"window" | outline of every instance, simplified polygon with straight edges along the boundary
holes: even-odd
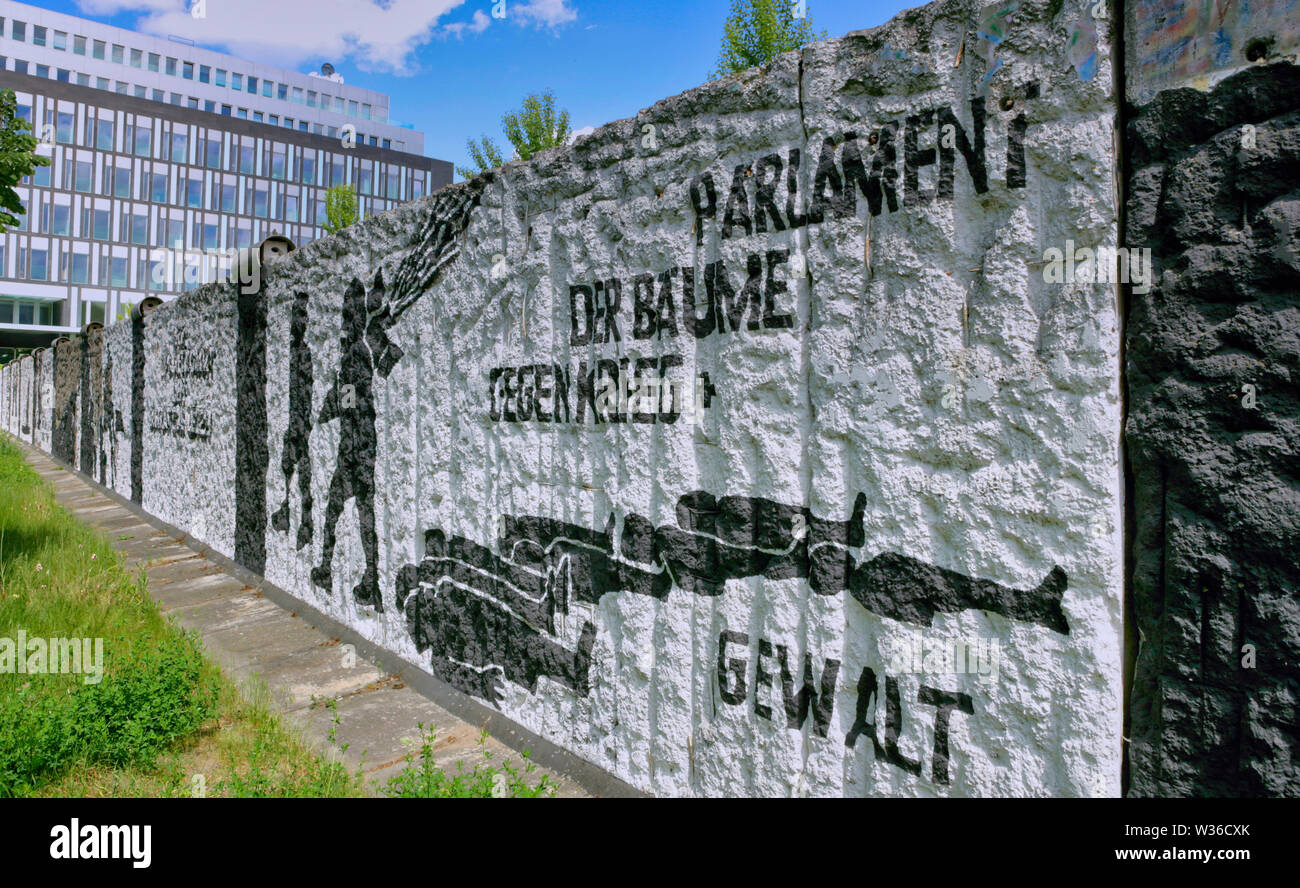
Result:
[[[93,209],[93,238],[107,241],[109,238],[111,211],[107,209]]]
[[[306,93],[306,104],[310,107],[316,107],[317,95],[315,91],[308,90]]]
[[[292,102],[299,104],[303,104],[304,100],[304,92],[302,88],[294,87],[292,90]]]
[[[156,53],[149,53],[147,60],[147,70],[154,72],[158,72],[160,63],[160,55]]]
[[[243,90],[243,75],[239,73],[232,73],[230,85],[235,90]]]
[[[27,61],[15,59],[14,64],[14,69],[16,73],[24,74],[28,74],[28,65]]]
[[[171,158],[173,162],[182,163],[188,163],[188,154],[187,133],[183,132],[173,132],[171,143]]]
[[[202,208],[203,179],[199,178],[188,178],[187,183],[186,202],[187,206],[194,208]]]
[[[24,303],[20,302],[18,305],[18,322],[24,324],[32,324],[35,322],[34,315],[34,304],[30,303]]]
[[[279,125],[279,116],[271,113],[268,117],[268,121],[270,125],[274,126]]]
[[[70,82],[71,76],[71,72],[66,69],[59,68],[56,72],[56,79],[61,82],[65,83]]]
[[[226,85],[227,71],[223,69],[216,69],[214,82],[217,87],[225,87]]]
[[[0,323],[14,323],[14,303],[7,301],[0,301]]]
[[[359,167],[357,179],[357,189],[360,195],[372,195],[372,174],[371,163],[368,161],[362,161]]]
[[[33,247],[30,251],[30,278],[34,280],[39,280],[44,281],[49,279],[48,254],[48,249]]]
[[[36,167],[32,177],[33,181],[35,185],[49,187],[51,184],[51,172],[52,166],[46,166]]]
[[[193,80],[194,75],[194,64],[191,62],[185,61],[182,66],[182,75],[183,79]]]
[[[142,85],[134,85],[133,90],[134,96],[142,99],[147,97],[147,88]]]
[[[45,46],[47,38],[47,31],[46,27],[34,25],[32,29],[32,41],[35,46]]]
[[[309,131],[309,125],[307,121],[298,121],[298,129],[301,131]]]
[[[215,138],[210,137],[207,141],[206,146],[206,166],[215,169],[219,169],[221,165],[221,152],[222,144],[219,136]]]
[[[304,155],[300,163],[301,180],[303,184],[315,184],[315,157],[310,155]]]
[[[111,83],[107,78],[100,78],[96,77],[96,88],[109,91]]]
[[[177,72],[177,59],[168,56],[165,60],[165,74],[171,76],[175,76]]]
[[[112,62],[119,64],[123,64],[124,60],[125,46],[114,44],[112,45],[111,58]]]
[[[131,242],[138,245],[148,245],[148,215],[141,213],[136,213],[131,215]]]
[[[57,235],[61,235],[66,236],[70,235],[70,227],[71,205],[54,204],[53,208],[50,229],[50,233]]]
[[[255,147],[248,145],[241,145],[239,155],[239,172],[246,174],[253,174],[255,171]]]
[[[93,43],[92,58],[101,60],[105,59],[106,44],[104,41],[94,40]]]
[[[361,116],[363,119],[368,120],[371,118],[371,105],[363,103],[361,107]]]
[[[278,91],[277,96],[279,100],[287,100],[288,94],[288,88],[286,84],[280,83],[278,86]]]
[[[131,174],[132,172],[130,168],[115,168],[113,176],[114,196],[118,198],[130,198],[132,195],[131,182]]]
[[[182,106],[184,97],[179,94],[173,93],[169,93],[169,103],[176,106]]]
[[[253,215],[266,219],[268,212],[268,193],[265,188],[257,187],[254,192],[254,206]]]
[[[184,225],[183,220],[175,219],[167,221],[167,237],[165,242],[175,249],[183,249],[185,244],[184,239]]]
[[[85,284],[89,283],[90,255],[81,253],[74,253],[72,256],[71,273],[71,282],[76,283]]]
[[[114,120],[110,120],[100,119],[96,121],[96,148],[103,151],[112,151],[114,147]]]
[[[49,65],[37,64],[35,67],[36,76],[43,78],[49,78]]]
[[[153,101],[164,102],[166,94],[164,90],[154,88],[151,92],[151,97]]]
[[[73,41],[73,54],[84,56],[86,54],[87,38],[80,35],[75,35]]]
[[[124,287],[128,285],[128,261],[127,257],[119,257],[115,256],[111,258],[111,273],[110,282],[112,286]]]
[[[274,83],[268,80],[263,80],[262,85],[262,95],[265,97],[270,97],[273,95]]]
[[[138,49],[132,49],[130,53],[130,66],[137,68],[142,68],[144,61],[144,55],[142,51]]]
[[[290,222],[298,222],[298,197],[291,195],[286,195],[283,201],[283,206],[284,218]]]
[[[206,65],[201,65],[199,68],[199,82],[204,83],[210,83],[211,79],[211,67]]]
[[[285,173],[286,159],[285,150],[276,148],[272,154],[271,173],[271,177],[275,179],[285,179]]]
[[[249,115],[247,108],[241,108],[243,107],[237,109],[237,117],[244,119],[248,119]]]
[[[196,110],[199,108],[199,99],[191,96],[187,98],[187,107]]]
[[[263,112],[254,110],[252,113],[252,119],[256,122],[263,122],[264,120]]]
[[[168,198],[168,175],[165,173],[158,173],[154,172],[152,176],[151,199],[157,203],[166,203]]]
[[[251,76],[247,77],[247,92],[255,94],[258,92],[258,78]]]
[[[129,91],[129,84],[119,81],[117,81],[115,85],[115,91],[120,94],[126,95]]]
[[[26,37],[26,23],[16,20],[12,22],[12,28],[11,32],[12,38],[17,41],[25,41]]]
[[[223,184],[221,187],[221,203],[220,207],[222,212],[233,214],[237,212],[236,201],[236,186],[232,184]]]
[[[147,122],[138,122],[135,131],[135,137],[134,141],[135,155],[143,157],[149,157],[152,152],[152,126]]]
[[[52,46],[55,50],[66,51],[67,45],[67,33],[55,30],[53,34],[53,41]]]
[[[225,116],[232,116],[232,107],[224,103],[221,107],[221,114]]]
[[[74,140],[74,115],[69,112],[59,112],[57,115],[57,123],[56,138],[58,142],[65,144],[72,144]]]
[[[89,74],[79,73],[76,76],[78,86],[83,86],[90,87],[90,78]]]
[[[75,166],[75,190],[84,193],[90,193],[93,188],[93,164],[89,161],[76,161]]]

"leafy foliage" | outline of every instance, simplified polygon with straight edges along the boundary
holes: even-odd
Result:
[[[31,125],[17,114],[17,103],[15,93],[10,89],[2,89],[0,93],[0,209],[0,232],[19,223],[16,214],[24,214],[25,210],[17,194],[13,189],[23,178],[32,174],[37,166],[47,166],[51,163],[50,159],[34,153],[39,142],[31,132]]]
[[[486,748],[487,732],[483,731],[478,741],[480,761],[476,762],[471,770],[466,771],[464,761],[457,762],[457,772],[450,774],[435,765],[433,754],[436,733],[420,724],[420,752],[418,762],[414,752],[407,754],[405,770],[389,780],[385,792],[389,797],[406,798],[527,798],[552,797],[556,791],[555,783],[546,774],[534,783],[527,780],[538,768],[529,759],[529,752],[522,753],[525,763],[521,769],[502,759],[499,768],[493,766],[494,753]]]
[[[526,161],[539,151],[566,144],[571,133],[569,112],[556,107],[556,99],[552,91],[548,90],[542,94],[527,94],[518,110],[507,112],[501,120],[507,138],[514,148],[513,159]],[[487,170],[501,166],[504,162],[501,150],[489,137],[483,136],[478,143],[468,139],[467,148],[477,169],[460,167],[457,172],[464,178],[471,178]]]
[[[322,226],[327,233],[333,234],[355,223],[358,219],[358,212],[357,195],[352,186],[340,184],[330,187],[326,193],[326,212],[327,220]]]
[[[827,31],[817,32],[813,30],[811,17],[805,14],[800,17],[800,0],[732,0],[731,13],[725,24],[721,51],[715,76],[724,76],[768,63],[781,54],[827,36]]]

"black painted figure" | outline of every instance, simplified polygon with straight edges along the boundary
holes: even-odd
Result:
[[[383,610],[377,570],[378,552],[374,504],[377,445],[374,375],[387,377],[403,353],[386,335],[395,320],[386,301],[383,277],[380,271],[368,293],[360,280],[354,278],[344,297],[340,368],[323,404],[317,423],[323,424],[336,419],[340,420],[338,454],[327,501],[321,564],[312,571],[313,584],[332,590],[332,561],[336,540],[336,525],[348,499],[355,499],[365,560],[364,576],[352,591],[356,601]]]
[[[340,420],[338,455],[327,501],[321,562],[310,574],[313,584],[330,591],[333,585],[332,564],[338,520],[348,499],[355,499],[365,560],[363,577],[353,590],[355,601],[384,610],[378,577],[378,543],[375,524],[375,461],[377,449],[376,410],[374,402],[376,374],[386,378],[404,353],[387,335],[394,323],[425,293],[458,256],[461,237],[491,175],[486,174],[460,186],[448,187],[431,198],[429,211],[416,236],[412,250],[397,267],[391,289],[385,288],[382,272],[378,272],[368,293],[360,279],[353,279],[343,299],[340,366],[317,419],[317,424]],[[301,436],[305,442],[310,428]]]
[[[534,691],[538,676],[547,675],[585,697],[594,629],[585,623],[576,652],[568,652],[553,641],[556,613],[567,613],[572,600],[594,606],[606,594],[636,594],[664,600],[674,586],[701,596],[723,595],[727,580],[758,576],[773,579],[804,578],[820,596],[847,592],[871,613],[920,626],[931,626],[935,614],[980,609],[1070,634],[1061,603],[1068,578],[1055,566],[1039,586],[1023,590],[972,577],[888,551],[859,563],[850,551],[865,545],[865,495],[857,495],[848,521],[817,518],[808,508],[747,496],[718,497],[701,490],[680,496],[675,511],[676,525],[657,526],[639,514],[626,514],[616,550],[613,516],[602,531],[538,516],[505,516],[499,526],[498,553],[460,536],[446,537],[440,529],[427,531],[425,559],[399,571],[395,600],[419,651],[431,648],[435,672],[462,691],[495,701],[501,676]]]
[[[290,493],[293,476],[297,471],[301,504],[301,514],[296,547],[300,550],[311,541],[313,534],[311,479],[311,464],[309,440],[312,427],[311,404],[313,382],[312,355],[306,340],[309,293],[297,292],[293,301],[290,326],[289,419],[284,439],[281,462],[281,468],[285,481],[285,499],[283,505],[272,517],[272,526],[286,535],[290,529]]]

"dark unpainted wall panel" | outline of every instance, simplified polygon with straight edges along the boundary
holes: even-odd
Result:
[[[1168,89],[1134,112],[1127,129],[1129,244],[1152,247],[1155,286],[1131,297],[1126,336],[1130,411],[1125,432],[1133,476],[1135,520],[1131,568],[1134,610],[1140,639],[1131,698],[1130,795],[1300,796],[1298,694],[1300,687],[1300,398],[1296,385],[1300,354],[1300,70],[1284,63],[1245,70],[1208,91]]]

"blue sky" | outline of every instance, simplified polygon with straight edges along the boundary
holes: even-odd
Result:
[[[276,0],[204,0],[206,17],[198,19],[185,10],[196,0],[40,0],[31,4],[149,33],[187,36],[200,45],[307,72],[330,60],[349,82],[390,94],[392,118],[426,132],[426,154],[461,165],[468,160],[465,139],[487,134],[505,146],[499,119],[528,93],[551,88],[576,129],[631,116],[654,102],[704,82],[715,65],[731,0],[657,0],[650,2],[600,0],[277,0],[281,11],[294,26],[265,22],[265,12]],[[834,37],[856,29],[876,26],[913,3],[891,0],[807,0],[814,26]],[[505,19],[491,16],[498,3],[504,4]]]

